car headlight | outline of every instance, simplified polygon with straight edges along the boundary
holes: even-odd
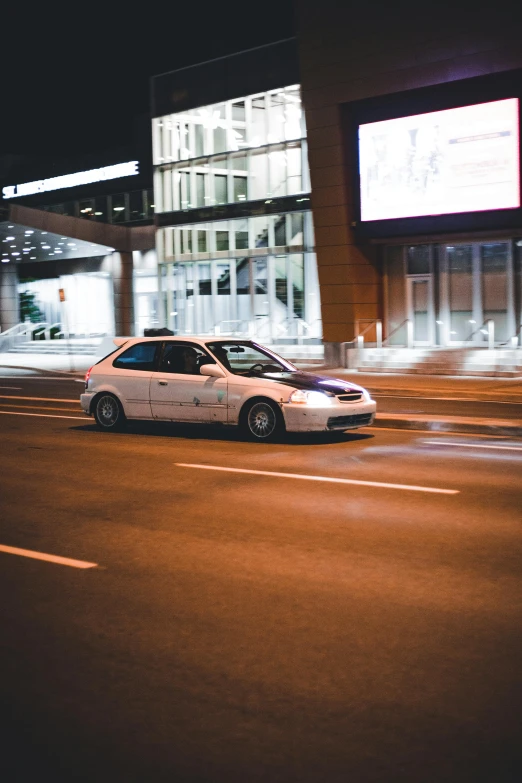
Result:
[[[331,397],[322,392],[314,391],[295,390],[289,397],[289,403],[296,404],[302,404],[319,407],[331,404]]]

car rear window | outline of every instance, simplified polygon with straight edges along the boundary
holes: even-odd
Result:
[[[132,346],[122,353],[114,360],[113,365],[115,368],[148,371],[154,371],[156,351],[159,343],[139,343]]]

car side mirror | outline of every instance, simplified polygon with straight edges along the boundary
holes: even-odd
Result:
[[[226,373],[216,364],[205,364],[200,367],[200,374],[204,376],[216,377],[217,378],[222,378],[226,377]]]

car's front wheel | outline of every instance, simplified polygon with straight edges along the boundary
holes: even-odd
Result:
[[[125,424],[125,415],[120,402],[115,396],[109,393],[102,393],[94,400],[94,415],[97,425],[102,429],[108,431],[116,431],[121,429]]]
[[[246,405],[242,412],[240,423],[242,430],[250,440],[259,441],[269,441],[273,440],[282,434],[285,428],[283,416],[280,410],[276,404],[268,400],[258,399]]]

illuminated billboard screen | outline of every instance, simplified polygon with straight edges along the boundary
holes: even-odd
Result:
[[[519,101],[515,98],[502,100],[359,125],[359,154],[361,221],[370,221],[515,208],[520,207],[519,147]]]

